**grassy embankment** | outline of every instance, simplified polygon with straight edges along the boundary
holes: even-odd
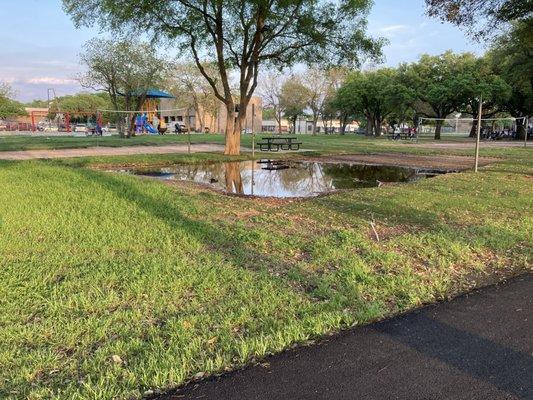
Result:
[[[83,166],[107,163],[193,162],[222,156],[206,155],[142,156],[56,161],[0,162],[0,380],[0,398],[125,399],[140,397],[145,390],[175,387],[198,373],[215,373],[330,332],[371,321],[441,299],[485,281],[489,275],[507,276],[530,268],[531,242],[533,235],[532,194],[533,155],[525,149],[487,150],[486,155],[501,156],[503,162],[483,169],[481,173],[450,174],[410,184],[356,190],[304,201],[280,202],[229,197],[189,185],[171,185],[88,169]],[[353,139],[308,138],[306,146],[329,152],[412,150],[406,146]],[[372,221],[381,239],[376,241]]]

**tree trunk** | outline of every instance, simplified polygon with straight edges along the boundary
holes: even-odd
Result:
[[[517,139],[522,140],[524,140],[527,133],[526,127],[525,127],[523,119],[517,119],[516,121],[517,135]]]
[[[290,133],[295,134],[296,134],[296,125],[298,116],[294,116],[292,119],[292,132]]]
[[[191,127],[190,124],[190,119],[189,117],[191,109],[189,108],[186,109],[185,121],[185,125],[187,132],[190,132]]]
[[[225,145],[224,155],[240,155],[240,140],[241,132],[240,127],[242,124],[242,116],[239,112],[239,117],[236,122],[235,113],[235,105],[233,101],[227,101],[226,106],[227,119],[226,120]]]
[[[316,135],[316,130],[317,126],[318,118],[317,116],[313,115],[313,120],[312,131],[312,135]]]
[[[436,123],[434,138],[436,140],[440,140],[441,138],[441,134],[442,122],[441,120],[437,120]]]
[[[341,135],[345,135],[346,131],[347,121],[347,117],[343,115],[343,117],[342,115],[339,121],[340,123],[340,133]]]
[[[471,138],[475,138],[477,134],[477,117],[474,117],[473,123],[471,128],[470,130],[469,137]]]
[[[368,136],[372,136],[373,134],[373,122],[370,117],[366,117],[366,131],[365,135]]]
[[[375,127],[374,125],[375,136],[381,136],[381,128],[382,122],[380,118],[376,118],[374,121]]]
[[[226,179],[226,189],[229,193],[244,194],[243,186],[240,168],[240,163],[227,163],[226,166],[225,181]]]

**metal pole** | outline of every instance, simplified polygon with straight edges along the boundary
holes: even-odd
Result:
[[[475,166],[474,171],[478,173],[478,166],[480,138],[481,121],[482,107],[482,97],[480,94],[479,103],[478,114],[477,133],[476,137],[475,156]]]
[[[527,141],[528,133],[529,117],[525,117],[525,122],[524,127],[525,131],[524,144],[524,148],[527,148]]]
[[[255,105],[256,104],[252,103],[252,159],[255,159],[255,138],[254,125],[255,109]],[[252,175],[253,173],[253,166],[252,168]],[[253,182],[252,185],[253,187]]]

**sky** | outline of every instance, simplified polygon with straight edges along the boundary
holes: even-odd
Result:
[[[75,78],[82,70],[78,59],[83,43],[95,36],[104,36],[97,28],[87,29],[76,29],[70,19],[62,10],[61,0],[0,0],[0,36],[2,44],[0,59],[0,81],[8,82],[14,88],[17,100],[25,102],[35,99],[47,99],[47,89],[53,88],[58,96],[75,93],[82,90]],[[396,66],[402,62],[416,61],[421,54],[439,54],[449,49],[457,52],[470,51],[481,55],[484,51],[483,46],[466,37],[462,31],[451,25],[425,16],[424,0],[376,0],[368,18],[368,33],[375,37],[386,37],[390,43],[384,48],[385,61],[383,65]]]

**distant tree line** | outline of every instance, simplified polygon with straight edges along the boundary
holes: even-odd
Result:
[[[408,123],[416,127],[419,117],[436,118],[434,138],[440,139],[443,119],[456,112],[471,116],[474,120],[478,118],[479,98],[483,99],[482,118],[509,115],[516,117],[530,116],[533,112],[533,45],[531,25],[527,21],[513,22],[510,29],[497,38],[490,50],[481,58],[469,53],[457,54],[449,51],[437,56],[423,55],[417,62],[401,64],[398,68],[382,68],[364,71],[354,70],[330,70],[313,69],[284,78],[280,75],[268,75],[262,85],[266,109],[272,110],[265,115],[272,115],[280,125],[281,117],[288,119],[293,127],[298,116],[305,116],[313,121],[313,134],[319,118],[325,121],[334,118],[340,121],[340,129],[343,134],[348,121],[359,120],[368,136],[379,135],[384,123],[393,124]],[[524,138],[525,130],[522,120],[518,120],[518,137]],[[470,134],[475,135],[476,122],[473,123]]]

